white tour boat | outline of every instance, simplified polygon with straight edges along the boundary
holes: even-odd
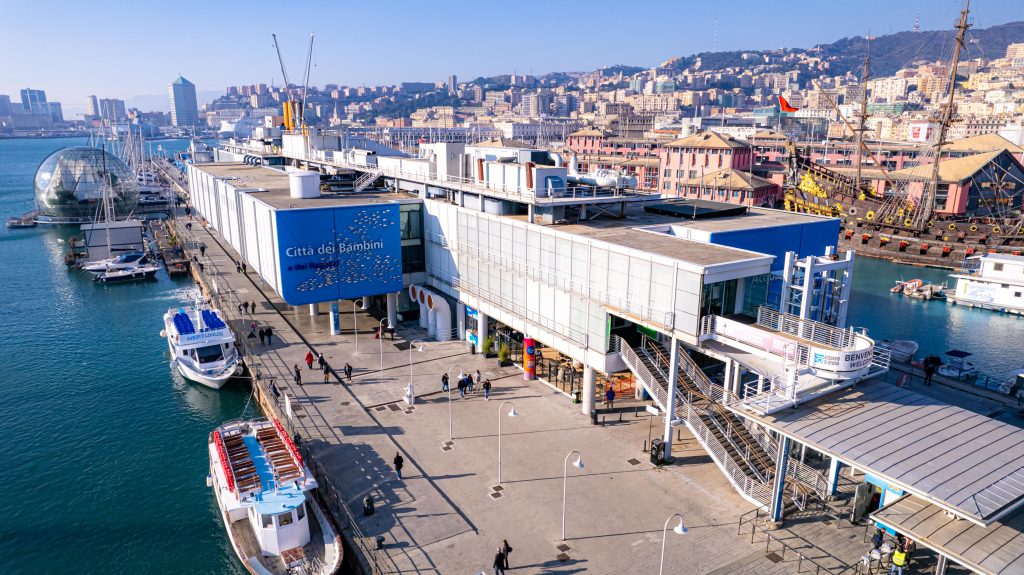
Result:
[[[217,389],[221,387],[241,370],[234,333],[221,318],[218,310],[212,309],[200,300],[192,306],[170,308],[164,315],[164,330],[160,333],[167,339],[172,358],[172,363],[184,378]]]
[[[965,260],[963,272],[950,276],[957,279],[955,293],[946,300],[951,303],[999,311],[1006,313],[1024,314],[1024,256],[1008,254],[987,253],[983,255],[970,257]]]
[[[220,511],[233,548],[248,572],[257,575],[331,575],[339,569],[343,552],[340,537],[311,493],[317,484],[294,444],[277,419],[270,421],[233,421],[220,426],[209,435],[210,472],[208,482],[214,490]]]

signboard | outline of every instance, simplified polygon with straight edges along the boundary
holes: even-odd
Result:
[[[810,347],[810,367],[823,369],[834,372],[849,372],[861,370],[870,366],[873,356],[873,346],[860,350],[846,351],[831,349]]]
[[[530,338],[524,338],[523,343],[524,380],[532,380],[536,378],[536,343],[534,339]]]
[[[280,294],[288,304],[298,305],[396,292],[402,290],[401,242],[398,204],[387,204],[276,211],[276,223]]]
[[[211,340],[219,338],[224,338],[228,336],[227,328],[223,328],[221,329],[178,336],[178,345],[184,345]]]
[[[466,307],[465,305],[466,316],[472,318],[477,318],[479,317],[479,313],[476,309],[471,307],[467,305]]]
[[[465,340],[471,343],[476,346],[480,345],[479,344],[479,339],[476,333],[467,329],[465,336]]]

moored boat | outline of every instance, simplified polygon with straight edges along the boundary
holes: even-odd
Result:
[[[235,334],[221,318],[219,310],[213,309],[199,300],[194,306],[170,308],[164,315],[164,330],[160,333],[167,339],[173,365],[184,378],[216,389],[220,388],[239,372],[241,368],[235,341]]]
[[[108,271],[124,269],[138,266],[149,263],[148,256],[142,252],[129,252],[110,258],[88,262],[81,265],[82,269],[91,273],[100,274]]]
[[[111,269],[98,274],[94,280],[101,283],[121,283],[141,280],[153,278],[160,268],[154,264],[143,264],[119,269]]]
[[[209,482],[214,491],[222,519],[234,550],[247,571],[255,575],[282,575],[293,573],[308,575],[331,575],[339,569],[343,552],[340,537],[312,494],[317,484],[293,442],[279,422],[275,420],[229,421],[210,433],[208,444],[210,463]]]

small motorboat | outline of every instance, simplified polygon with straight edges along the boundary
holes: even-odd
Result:
[[[81,266],[83,270],[96,274],[100,274],[109,271],[130,268],[149,263],[148,257],[145,253],[139,252],[128,252],[115,257],[85,263]]]
[[[908,363],[910,362],[919,349],[919,345],[916,341],[910,340],[894,340],[887,344],[890,350],[890,354],[891,359],[899,362]]]
[[[34,215],[30,214],[25,216],[8,218],[6,222],[6,227],[13,229],[20,229],[33,228],[37,226],[37,223]]]
[[[915,287],[908,286],[904,288],[904,295],[918,299],[930,300],[935,299],[945,299],[945,285],[926,284]]]
[[[102,283],[117,283],[142,280],[154,277],[159,268],[156,264],[144,264],[138,266],[119,269],[112,269],[99,274],[95,277],[95,281]]]
[[[913,290],[919,288],[924,284],[923,280],[917,279],[913,279],[908,281],[898,281],[894,287],[890,289],[890,292],[895,294],[906,293],[908,289]]]
[[[973,354],[969,352],[954,349],[948,351],[943,354],[947,357],[946,363],[938,367],[937,374],[954,379],[961,380],[976,378],[978,374],[978,370],[975,364],[965,359]]]

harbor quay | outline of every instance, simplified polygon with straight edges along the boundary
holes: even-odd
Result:
[[[661,541],[670,572],[711,573],[886,570],[909,563],[915,571],[1006,573],[1024,563],[1020,534],[1024,431],[929,394],[890,373],[900,357],[846,320],[855,254],[834,249],[839,222],[833,218],[699,200],[667,200],[629,191],[567,184],[570,174],[559,154],[503,142],[423,144],[418,158],[361,149],[318,150],[315,136],[294,132],[272,154],[251,145],[217,148],[214,161],[186,165],[190,226],[179,216],[177,230],[193,249],[205,245],[195,267],[207,292],[235,324],[261,406],[285,424],[307,455],[324,498],[365,571],[486,571],[500,541],[507,539],[529,570],[642,571],[661,567]],[[478,371],[491,385],[492,398],[455,388],[459,373]],[[304,364],[309,352],[325,355],[327,375]],[[262,321],[274,329],[271,345],[257,343]],[[324,177],[349,182],[341,191],[325,190]],[[584,495],[573,506],[573,478]],[[256,314],[238,305],[255,300]]]

